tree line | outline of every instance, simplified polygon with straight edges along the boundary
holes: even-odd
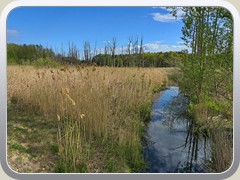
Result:
[[[40,58],[47,59],[45,58],[49,58],[53,59],[55,56],[55,54],[51,48],[47,48],[42,46],[43,45],[25,45],[27,44],[21,45],[10,43],[8,44],[7,45],[7,58],[8,64],[30,64],[34,62],[36,60]]]
[[[184,52],[161,52],[153,53],[147,52],[149,53],[143,53],[141,58],[140,59],[138,54],[124,54],[114,55],[114,60],[110,54],[99,54],[95,56],[92,60],[93,63],[99,65],[97,66],[102,66],[123,67],[174,67],[185,57],[186,53]]]
[[[96,49],[96,42],[93,49],[89,41],[83,41],[83,48],[81,55],[80,51],[74,43],[69,43],[67,50],[62,48],[60,51],[53,51],[52,48],[44,47],[41,45],[20,45],[11,43],[7,45],[7,54],[8,64],[33,64],[40,59],[45,60],[47,59],[53,61],[63,64],[74,64],[95,65],[100,66],[123,67],[173,67],[177,66],[180,61],[188,54],[187,50],[176,52],[171,51],[169,52],[144,52],[143,39],[134,38],[130,37],[126,47],[117,48],[117,39],[114,37],[113,39],[105,44],[103,49]]]

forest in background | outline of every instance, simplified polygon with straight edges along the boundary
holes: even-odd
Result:
[[[187,51],[173,52],[155,52],[157,53],[149,52],[144,52],[139,50],[135,47],[130,47],[129,46],[130,50],[125,52],[122,49],[122,53],[116,54],[116,46],[114,51],[111,45],[109,45],[104,48],[104,53],[97,53],[97,50],[91,51],[90,42],[84,42],[83,46],[84,48],[82,57],[80,57],[80,51],[73,43],[69,44],[68,51],[62,50],[61,49],[61,53],[55,52],[51,48],[45,47],[41,45],[29,45],[7,44],[7,50],[8,64],[33,65],[46,65],[53,66],[58,64],[75,65],[73,64],[92,65],[102,66],[119,67],[175,67],[179,62],[185,58]],[[112,44],[117,44],[114,40]],[[143,46],[142,48],[138,46],[136,46],[143,50]]]

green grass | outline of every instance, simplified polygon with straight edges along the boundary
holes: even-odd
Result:
[[[11,146],[11,149],[16,150],[17,150],[22,153],[27,153],[27,149],[20,144],[13,143]]]
[[[116,172],[117,168],[116,170],[117,165],[117,161],[115,159],[111,158],[108,160],[107,159],[106,166],[107,171],[111,173],[112,172]]]
[[[147,121],[151,120],[151,104],[147,103],[142,103],[144,104],[140,104],[138,108],[139,109],[139,113],[140,117],[143,122],[149,122]]]
[[[54,172],[54,169],[50,163],[49,165],[49,160],[53,165],[58,158],[58,150],[56,142],[56,132],[57,128],[56,126],[56,122],[44,117],[19,109],[16,104],[12,103],[8,103],[7,130],[7,148],[8,160],[12,169],[17,170],[23,172],[44,172],[46,171]],[[47,166],[44,171],[41,167],[44,166]],[[33,168],[31,164],[35,164]],[[20,165],[23,168],[19,168]],[[36,165],[36,160],[38,162]]]

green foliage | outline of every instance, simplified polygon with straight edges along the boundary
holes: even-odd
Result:
[[[86,55],[88,56],[84,58],[85,59],[80,61],[78,57],[78,49],[73,45],[69,45],[69,52],[67,53],[63,52],[62,54],[55,54],[52,49],[47,48],[40,45],[27,45],[7,44],[7,54],[8,64],[14,64],[29,65],[33,64],[39,66],[45,66],[46,62],[35,62],[36,60],[43,59],[51,59],[60,62],[68,64],[79,64],[83,63],[89,65],[107,66],[118,67],[173,67],[177,66],[187,53],[187,51],[173,52],[166,52],[150,53],[138,52],[126,54],[111,54],[104,52],[107,54],[96,54],[92,59],[90,56],[89,51]]]
[[[139,107],[139,112],[141,120],[143,120],[145,122],[150,120],[151,118],[151,105],[147,103],[143,103],[145,104],[141,104]]]
[[[219,103],[217,102],[209,101],[208,103],[207,101],[207,106],[210,111],[212,111],[219,112],[221,107]]]
[[[49,147],[51,152],[54,154],[56,154],[60,151],[59,150],[57,145],[50,145],[50,147]]]
[[[194,107],[194,103],[191,101],[190,100],[189,107],[189,111],[190,113],[193,112]]]
[[[106,164],[107,172],[116,172],[118,164],[117,166],[117,164],[116,160],[112,158],[110,158],[107,162]]]
[[[18,64],[16,60],[13,58],[9,58],[7,61],[8,66],[9,65],[13,65]]]
[[[86,163],[84,162],[80,162],[77,166],[77,167],[73,165],[72,161],[65,159],[62,158],[58,160],[55,167],[55,172],[58,173],[87,173],[89,171]]]
[[[43,58],[43,59],[48,58],[54,58],[55,56],[54,52],[51,49],[47,48],[42,47],[44,46],[38,45],[29,45],[23,44],[25,45],[20,45],[9,43],[11,44],[7,44],[7,54],[8,64],[32,64],[36,59]]]
[[[157,93],[165,89],[166,87],[167,81],[164,81],[163,84],[156,85],[153,89],[153,92],[156,93]]]
[[[213,143],[212,148],[212,157],[213,161],[208,165],[213,167],[212,171],[221,172],[227,169],[232,160],[232,141],[231,136],[225,135],[229,132],[232,133],[232,117],[233,74],[233,21],[230,13],[225,9],[217,7],[218,8],[200,7],[187,7],[185,8],[181,8],[183,12],[183,21],[184,25],[182,29],[183,36],[182,38],[192,51],[191,54],[187,54],[179,65],[181,74],[179,77],[178,82],[182,92],[190,96],[189,112],[198,126],[198,130],[203,134],[207,134],[210,138],[210,142]],[[173,13],[176,15],[176,7]]]
[[[233,65],[232,37],[233,31],[232,18],[228,11],[222,8],[211,8],[193,7],[191,8],[181,8],[185,14],[183,20],[184,26],[182,30],[183,34],[182,38],[189,46],[192,50],[192,54],[185,55],[185,59],[180,64],[181,75],[178,81],[182,92],[189,95],[193,104],[198,104],[201,106],[191,106],[191,110],[193,110],[197,107],[205,107],[206,114],[209,116],[214,116],[218,113],[227,114],[230,109],[226,108],[224,111],[220,104],[226,104],[225,107],[232,107]]]
[[[41,59],[38,59],[32,63],[35,67],[59,67],[61,64],[58,62],[49,58],[43,59],[44,58],[39,58]]]
[[[14,144],[11,145],[11,148],[15,150],[17,150],[22,153],[28,152],[27,151],[27,149],[21,145],[19,144],[14,143]]]
[[[184,57],[187,52],[182,51],[180,52],[167,52],[149,53],[144,53],[140,56],[139,54],[123,54],[115,55],[115,65],[113,62],[112,56],[109,54],[99,54],[95,56],[94,56],[92,61],[98,65],[99,66],[105,66],[126,67],[173,67],[177,66]]]

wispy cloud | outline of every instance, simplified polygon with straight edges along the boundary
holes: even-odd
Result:
[[[165,10],[169,12],[172,11],[166,7],[153,7],[151,8],[157,9],[157,8]]]
[[[10,36],[19,36],[19,32],[17,30],[11,29],[7,29],[7,35]]]
[[[150,15],[152,16],[153,20],[161,22],[173,22],[180,21],[182,19],[182,15],[185,13],[179,8],[177,10],[177,14],[176,12],[177,17],[173,16],[171,13],[172,10],[165,7],[153,7],[153,8],[157,9],[155,8],[161,9],[165,11],[165,13],[155,12],[157,13],[151,13]]]
[[[173,45],[162,44],[161,41],[155,41],[157,42],[153,42],[145,44],[144,45],[144,51],[147,52],[164,52],[175,51],[179,51],[187,49],[189,50],[189,48],[182,44],[175,43],[177,44]]]
[[[185,43],[183,41],[179,41],[175,43],[178,44],[184,45],[183,44]]]
[[[178,19],[171,14],[169,13],[165,14],[157,13],[151,13],[153,20],[161,22],[172,22],[179,21],[179,19]]]
[[[19,41],[20,34],[17,30],[11,29],[7,29],[7,42],[10,43],[18,43]]]
[[[168,51],[178,52],[184,50],[186,50],[186,48],[189,52],[191,49],[185,45],[183,41],[178,41],[173,45],[168,45],[166,40],[160,40],[156,41],[143,44],[143,48],[144,52],[170,52]],[[118,46],[116,49],[115,54],[121,54],[123,51],[123,54],[128,54],[128,50],[127,46]],[[104,48],[98,48],[97,51],[97,53],[104,53]],[[131,44],[131,52],[133,51],[132,46]],[[107,43],[110,41],[105,41],[103,42]],[[140,49],[140,45],[138,45],[138,49]],[[110,49],[108,49],[108,50],[110,54]],[[92,52],[93,54],[93,51]]]

